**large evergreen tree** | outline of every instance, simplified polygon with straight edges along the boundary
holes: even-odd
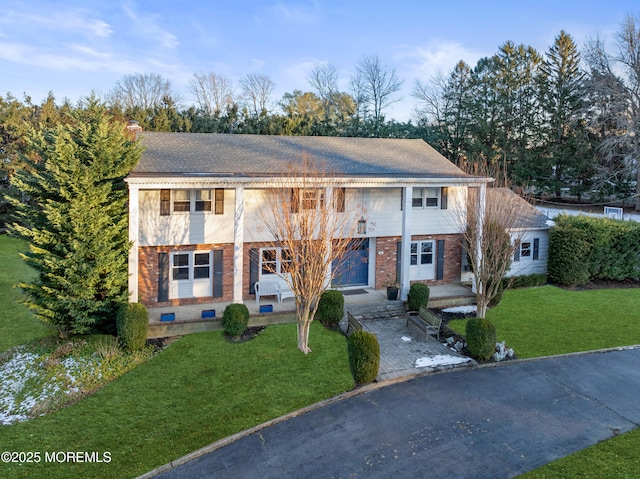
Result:
[[[97,100],[90,99],[73,112],[74,122],[29,130],[26,167],[12,178],[12,183],[20,192],[11,199],[18,212],[18,221],[10,227],[11,232],[30,242],[30,250],[22,257],[39,272],[35,280],[19,285],[26,293],[26,303],[39,319],[55,326],[62,336],[108,329],[115,324],[115,312],[118,304],[128,300],[127,258],[130,246],[127,233],[127,190],[124,179],[141,155],[141,148],[126,132],[123,123],[114,120]]]
[[[552,189],[559,198],[562,188],[569,188],[575,193],[579,193],[584,185],[580,185],[581,172],[588,171],[593,153],[587,148],[583,148],[583,139],[588,137],[582,111],[584,107],[584,75],[580,70],[580,56],[572,37],[562,30],[548,51],[542,68],[547,78],[543,88],[543,107],[547,118],[545,140],[546,171],[541,175],[539,186]]]

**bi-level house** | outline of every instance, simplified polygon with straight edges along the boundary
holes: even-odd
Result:
[[[127,179],[130,192],[130,239],[133,243],[129,260],[131,301],[139,301],[149,306],[159,306],[219,302],[243,302],[254,298],[254,284],[284,270],[287,259],[279,249],[265,245],[270,239],[257,210],[266,189],[278,187],[277,179],[288,174],[287,167],[306,156],[329,165],[332,171],[332,193],[341,200],[335,203],[336,212],[362,212],[361,223],[356,231],[357,247],[346,257],[353,263],[339,279],[340,288],[359,287],[382,288],[386,279],[398,279],[404,299],[411,282],[422,281],[431,284],[461,282],[461,219],[465,217],[467,188],[485,188],[488,178],[467,175],[422,140],[328,137],[301,137],[144,132],[139,134],[145,150],[139,163]],[[313,206],[322,196],[321,190],[316,198],[302,198],[301,208]]]

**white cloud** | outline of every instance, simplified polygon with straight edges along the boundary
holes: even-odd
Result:
[[[38,13],[24,12],[13,10],[4,16],[0,23],[4,28],[3,36],[17,35],[21,37],[29,37],[33,38],[42,37],[42,33],[47,32],[61,34],[68,36],[75,34],[86,35],[104,38],[108,37],[114,32],[110,24],[95,17],[92,13],[79,9],[68,9],[62,10],[56,8],[49,11],[39,11]]]
[[[396,61],[402,64],[402,72],[412,84],[414,79],[427,80],[439,73],[447,74],[452,70],[459,60],[463,60],[473,68],[478,60],[484,56],[492,54],[494,52],[488,52],[484,53],[472,50],[465,47],[459,43],[451,41],[433,41],[425,45],[410,46],[406,45],[397,48],[397,52],[395,56]]]
[[[281,1],[280,1],[268,8],[273,13],[279,18],[283,19],[285,22],[289,23],[302,25],[315,23],[317,16],[317,9],[315,5],[311,8],[306,8],[299,5],[288,5]]]
[[[176,49],[180,44],[177,36],[159,25],[160,16],[152,14],[138,14],[131,6],[125,5],[122,8],[127,16],[134,24],[132,28],[132,33],[144,37],[146,41],[152,42],[168,49]]]

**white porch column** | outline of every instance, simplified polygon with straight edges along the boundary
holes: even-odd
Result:
[[[235,190],[234,230],[233,285],[233,303],[243,303],[243,274],[244,226],[244,186],[237,186]]]
[[[400,299],[406,302],[410,284],[410,259],[411,237],[412,215],[412,192],[413,188],[410,186],[403,188],[402,230],[401,251],[400,278],[397,279],[401,282]]]
[[[128,238],[131,244],[128,257],[128,280],[129,302],[138,302],[138,282],[139,270],[138,265],[139,257],[138,252],[139,244],[138,240],[139,230],[139,186],[128,184],[129,194],[129,199],[128,203],[129,211]]]
[[[329,262],[330,251],[332,247],[331,242],[331,238],[326,239],[328,245],[326,246],[327,256],[324,263],[328,263],[328,267],[326,271],[325,282],[325,286],[327,289],[331,287],[331,281],[333,273],[332,266]],[[325,208],[327,208],[331,215],[337,214],[336,210],[334,207],[333,187],[326,187],[325,192]],[[338,222],[334,223],[338,225]]]
[[[477,229],[476,258],[476,264],[480,266],[482,259],[482,246],[486,206],[486,184],[484,183],[479,186],[477,191],[478,199],[476,207],[477,209],[477,216],[478,220],[476,225]],[[484,285],[481,280],[477,280],[477,275],[473,283],[476,287],[474,292],[482,294],[484,293]]]

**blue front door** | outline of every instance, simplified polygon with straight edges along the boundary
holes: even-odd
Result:
[[[367,238],[363,242],[354,241],[340,262],[334,261],[332,265],[332,269],[335,273],[332,283],[332,287],[340,287],[362,285],[368,285],[368,250],[369,242]]]

